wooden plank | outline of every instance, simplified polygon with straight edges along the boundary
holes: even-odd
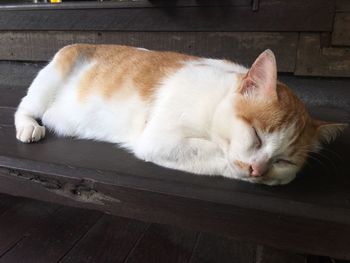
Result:
[[[11,125],[11,127],[14,123],[14,119],[13,117],[15,112],[15,108],[3,107],[0,106],[0,125],[3,126]],[[1,95],[1,90],[0,93]]]
[[[18,62],[4,61],[0,61],[0,73],[1,87],[29,86],[35,76],[38,72],[46,63],[41,63],[35,62],[37,63]]]
[[[256,263],[281,263],[279,262],[288,263],[304,263],[308,262],[307,260],[307,256],[299,254],[292,253],[287,251],[274,249],[269,247],[259,245],[257,246],[256,257]]]
[[[0,30],[96,30],[129,31],[253,31],[332,31],[334,3],[328,0],[310,0],[306,2],[302,0],[289,1],[285,0],[265,0],[260,3],[258,12],[253,12],[251,6],[219,6],[165,8],[160,7],[148,8],[121,8],[99,9],[69,9],[57,11],[53,10],[0,10]]]
[[[2,108],[11,107],[17,107],[18,103],[19,105],[20,100],[26,93],[26,89],[22,87],[5,87],[7,88],[2,87],[0,90],[0,105]],[[7,117],[3,116],[4,118],[8,119],[11,117]],[[3,115],[6,114],[3,110]]]
[[[318,116],[313,116],[321,119],[330,118],[334,121],[350,121],[349,111],[350,113],[350,89],[348,88],[350,85],[350,78],[320,78],[300,77],[284,74],[280,74],[279,79],[288,85],[296,94],[308,107],[311,110]]]
[[[0,262],[22,262],[25,258],[25,262],[30,262],[37,263],[58,262],[67,251],[82,237],[101,216],[101,213],[92,211],[62,207],[50,216],[46,217],[42,220],[36,222],[35,226],[26,233],[26,236],[0,258]]]
[[[229,263],[233,262],[238,263],[242,262],[243,263],[249,262],[264,263],[255,261],[256,255],[256,245],[253,244],[235,240],[227,237],[217,236],[211,234],[201,233],[198,243],[193,253],[190,263],[215,262],[225,263]]]
[[[148,224],[143,222],[114,216],[104,215],[74,247],[60,262],[66,263],[71,262],[73,263],[78,262],[92,262],[115,262],[113,263],[123,262],[131,250],[144,232],[146,231]]]
[[[182,229],[177,227],[152,224],[140,241],[130,253],[126,259],[125,263],[154,262],[182,263],[189,262],[198,234],[192,231]]]
[[[8,210],[0,216],[0,256],[2,256],[7,252],[21,240],[25,237],[28,230],[30,228],[34,225],[40,224],[41,222],[51,214],[53,214],[58,208],[58,206],[53,204],[49,204],[41,202],[29,200],[25,200],[17,205],[13,206]],[[0,262],[3,262],[2,257],[0,257]]]
[[[293,72],[295,65],[295,57],[298,40],[298,33],[254,33],[244,32],[240,33],[218,32],[151,32],[48,32],[39,32],[1,32],[0,35],[0,59],[5,60],[47,61],[62,47],[69,44],[76,43],[109,44],[118,44],[135,46],[158,50],[169,50],[187,53],[194,55],[216,58],[222,58],[234,60],[246,65],[250,65],[261,52],[268,48],[272,49],[276,54],[279,70],[282,72]]]
[[[24,201],[20,198],[17,198],[12,196],[1,194],[0,195],[0,216],[5,212],[11,208],[12,207],[16,205],[18,205]]]
[[[336,6],[336,12],[350,12],[350,1],[348,0],[335,0]]]
[[[321,48],[320,43],[320,34],[307,34],[301,33],[299,41],[299,45],[297,53],[297,57],[295,73],[296,75],[315,76],[322,76],[345,77],[350,77],[350,48],[345,48],[327,47]]]
[[[75,3],[65,2],[58,4],[60,5],[42,3],[38,4],[25,3],[17,4],[10,4],[1,5],[0,9],[5,10],[39,10],[37,9],[46,10],[79,9],[99,9],[122,8],[143,8],[166,7],[189,7],[212,6],[251,6],[251,0],[227,0],[223,1],[201,0],[200,2],[195,0],[180,0],[174,1],[152,0],[122,0],[124,1],[104,2],[73,2]]]
[[[345,45],[349,46],[350,44],[350,12],[346,12],[348,13],[336,13],[334,23],[334,29],[332,33],[332,45],[336,45],[343,46],[341,45],[347,46]]]
[[[350,254],[348,247],[350,232],[349,225],[340,224],[305,218],[284,215],[226,205],[160,194],[128,189],[109,185],[94,185],[94,191],[100,194],[106,194],[111,198],[120,200],[120,202],[115,201],[93,202],[79,201],[80,197],[64,200],[64,204],[96,209],[121,216],[158,223],[172,224],[198,231],[204,231],[231,236],[240,240],[253,242],[298,252],[332,256],[338,258],[350,259]],[[61,203],[60,194],[56,191],[48,191],[41,187],[36,188],[32,186],[33,191],[29,193],[32,198],[49,199]],[[11,192],[12,186],[2,178],[0,188],[1,192]],[[54,179],[64,184],[64,177]],[[26,181],[27,190],[32,182]],[[20,195],[27,195],[28,191],[22,191]],[[51,193],[57,197],[49,197]]]

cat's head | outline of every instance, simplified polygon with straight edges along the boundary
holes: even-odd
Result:
[[[247,74],[243,75],[239,81],[239,86],[234,97],[233,109],[234,115],[234,120],[230,130],[231,136],[227,150],[227,157],[239,178],[247,181],[272,185],[285,184],[294,179],[297,172],[301,169],[305,162],[309,152],[318,150],[321,142],[330,142],[347,126],[346,124],[317,121],[311,118],[307,112],[303,103],[291,92],[286,85],[277,80],[277,68],[274,54],[270,50],[266,50],[256,60]]]

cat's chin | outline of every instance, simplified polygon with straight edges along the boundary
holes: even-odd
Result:
[[[292,175],[290,176],[278,178],[264,177],[255,178],[257,177],[250,177],[246,176],[240,177],[236,177],[236,179],[242,180],[248,182],[256,184],[262,184],[270,186],[285,185],[289,183],[295,179],[295,175]]]

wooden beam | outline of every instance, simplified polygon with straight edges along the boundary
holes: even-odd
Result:
[[[106,31],[218,31],[332,31],[334,3],[328,0],[297,0],[293,1],[283,0],[266,0],[260,2],[258,11],[254,13],[251,6],[212,6],[178,7],[167,8],[163,7],[141,8],[78,9],[48,10],[0,10],[0,30],[82,30],[87,31],[91,30]]]
[[[224,32],[130,32],[60,32],[56,31],[42,32],[34,31],[36,32],[0,32],[0,60],[46,61],[52,58],[55,53],[63,46],[74,43],[113,44],[120,44],[141,47],[158,50],[169,50],[182,52],[194,55],[216,58],[223,58],[233,60],[248,66],[252,63],[259,53],[268,48],[272,49],[276,54],[278,63],[279,71],[284,72],[293,72],[295,65],[295,57],[298,39],[298,33],[276,33]]]
[[[252,6],[252,0],[229,0],[221,1],[203,0],[199,1],[195,0],[178,0],[174,1],[154,0],[122,0],[124,1],[102,2],[65,2],[58,4],[47,4],[43,3],[37,4],[26,3],[14,4],[6,4],[0,6],[0,10],[17,10],[15,11],[24,10],[55,10],[80,9],[78,10],[87,9],[108,9],[115,8],[113,9],[128,8],[144,8],[167,7],[190,7],[213,6]]]
[[[45,66],[46,62],[35,62],[27,63],[29,62],[7,61],[0,61],[0,80],[1,84],[0,89],[0,95],[1,93],[1,88],[4,87],[9,88],[21,86],[25,86],[25,87],[29,86],[40,69]]]
[[[302,33],[300,36],[298,49],[297,53],[297,57],[295,73],[296,75],[315,76],[349,77],[350,77],[350,49],[346,48],[326,47],[322,48],[320,42],[320,34],[314,34]]]
[[[350,12],[345,12],[347,13],[336,13],[334,23],[334,29],[332,33],[332,45],[343,46],[350,46]]]
[[[336,10],[336,12],[350,12],[350,1],[348,0],[335,0]]]
[[[348,249],[350,233],[350,225],[342,224],[303,217],[297,217],[246,208],[230,205],[215,203],[140,190],[135,190],[114,185],[90,182],[90,186],[84,185],[84,181],[67,177],[60,177],[40,175],[41,182],[37,183],[38,174],[35,172],[31,173],[32,180],[18,178],[5,173],[3,169],[0,173],[0,191],[8,194],[24,196],[32,198],[66,205],[93,209],[124,217],[164,224],[171,224],[198,231],[209,232],[238,238],[243,241],[249,241],[291,251],[313,254],[331,256],[344,259],[350,259],[350,253]],[[54,188],[56,184],[60,184],[63,188]],[[89,183],[87,179],[85,183]]]

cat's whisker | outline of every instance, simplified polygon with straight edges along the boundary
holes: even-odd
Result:
[[[315,154],[317,154],[317,155],[327,160],[331,165],[334,170],[335,173],[339,172],[338,171],[337,167],[334,161],[325,155],[319,152]]]
[[[328,152],[332,154],[337,157],[337,158],[339,161],[343,161],[342,155],[341,157],[339,154],[332,150],[328,148],[323,148],[321,151],[323,150]]]
[[[309,154],[308,158],[313,160],[320,164],[322,166],[326,168],[327,168],[326,170],[328,170],[328,168],[324,163],[320,160],[314,156],[310,155]]]

